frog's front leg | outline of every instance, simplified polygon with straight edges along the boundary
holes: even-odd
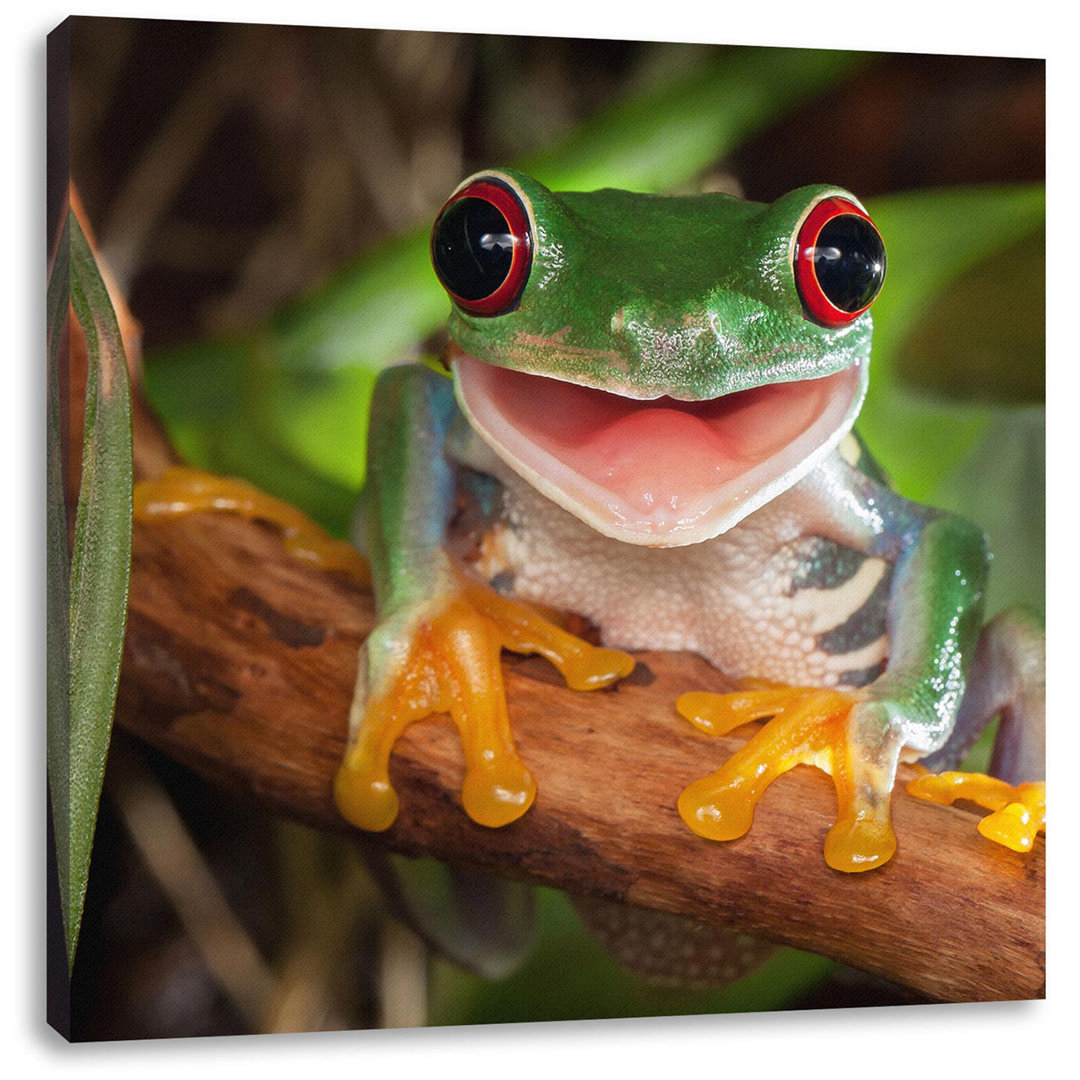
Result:
[[[501,648],[544,655],[557,666],[573,689],[595,689],[630,673],[634,660],[623,652],[595,647],[560,629],[526,605],[503,596],[457,567],[445,550],[446,528],[454,505],[454,473],[442,450],[455,407],[450,382],[421,367],[400,367],[383,373],[376,388],[369,439],[368,478],[358,515],[359,543],[369,555],[375,586],[379,622],[361,652],[346,755],[335,782],[335,798],[341,814],[361,828],[376,831],[388,828],[396,817],[399,802],[388,777],[389,753],[406,726],[433,714],[449,713],[461,736],[467,768],[461,797],[466,811],[478,823],[497,827],[519,818],[535,797],[535,782],[518,755],[509,726],[500,659]]]
[[[680,815],[695,832],[714,839],[733,839],[749,830],[755,804],[770,782],[799,763],[812,764],[833,776],[840,812],[825,844],[826,861],[837,870],[860,871],[883,865],[896,850],[889,809],[898,761],[917,759],[943,746],[954,727],[981,622],[988,554],[983,533],[964,520],[911,504],[834,458],[800,494],[821,534],[895,564],[885,619],[890,651],[885,672],[871,685],[851,691],[776,687],[730,695],[686,695],[677,702],[681,713],[704,730],[723,733],[751,719],[773,718],[717,772],[690,785],[679,800]]]
[[[944,745],[920,763],[932,771],[955,769],[975,744],[989,720],[1000,713],[1001,717],[989,769],[992,775],[1013,784],[1043,778],[1045,771],[1045,635],[1040,619],[1025,608],[1009,608],[990,619],[980,634],[966,688],[952,733]]]
[[[1042,626],[1031,612],[1017,608],[1005,610],[988,623],[981,633],[965,693],[952,735],[944,746],[921,762],[928,772],[907,784],[907,792],[919,798],[945,805],[964,799],[993,812],[978,823],[979,833],[1020,853],[1031,849],[1038,833],[1045,830],[1045,671],[1045,638]],[[1001,714],[988,775],[954,771],[991,718]]]

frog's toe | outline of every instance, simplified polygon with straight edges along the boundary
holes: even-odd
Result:
[[[1018,852],[1031,851],[1038,833],[1045,832],[1046,795],[1044,781],[1014,785],[984,774],[950,771],[937,774],[927,772],[908,783],[906,790],[915,797],[942,805],[949,805],[958,800],[970,801],[993,812],[979,821],[978,830],[984,837]]]
[[[746,791],[746,776],[739,770],[722,770],[691,783],[682,793],[678,801],[678,810],[685,823],[697,834],[708,839],[723,841],[736,839],[748,832],[752,824],[756,799]]]
[[[360,651],[358,679],[350,716],[350,737],[346,753],[335,777],[333,791],[335,803],[344,818],[362,830],[378,832],[388,829],[397,817],[400,802],[389,778],[389,760],[394,743],[407,726],[431,712],[431,699],[425,692],[426,665],[415,644],[410,650],[408,662],[391,673],[370,662],[371,640]],[[368,694],[371,684],[381,687],[377,695]],[[380,642],[376,653],[384,652],[386,643]]]
[[[846,872],[858,872],[873,869],[884,864],[895,854],[897,843],[891,824],[887,800],[884,806],[884,814],[869,812],[867,806],[856,806],[853,801],[849,809],[827,833],[824,848],[824,856],[827,864],[834,869]]]
[[[541,654],[554,665],[572,689],[586,691],[602,688],[628,675],[635,666],[635,658],[622,650],[596,646],[556,625],[529,605],[502,595],[480,583],[469,583],[466,587],[466,594],[470,602],[498,626],[505,647],[516,652]]]
[[[1035,814],[1022,802],[1013,802],[983,818],[977,826],[979,832],[988,839],[1019,852],[1028,852],[1034,846],[1035,838],[1045,825],[1044,809],[1040,814]]]
[[[636,664],[634,658],[621,650],[592,646],[585,642],[579,642],[586,647],[569,654],[556,664],[570,689],[585,691],[597,689],[610,685],[630,674]]]
[[[495,763],[482,762],[474,765],[467,772],[462,790],[463,806],[471,819],[488,827],[497,828],[515,821],[527,811],[535,799],[536,784],[532,774],[515,756]]]
[[[488,615],[474,614],[478,626],[484,627],[482,634],[467,631],[465,620],[446,632],[447,641],[454,646],[444,656],[447,684],[454,689],[444,703],[460,734],[466,765],[466,773],[462,789],[463,806],[472,820],[489,827],[501,827],[521,817],[532,804],[536,793],[535,781],[518,754],[511,732],[501,668],[500,651],[505,638],[501,628]]]
[[[347,759],[339,769],[334,782],[334,798],[339,811],[346,820],[365,831],[378,832],[384,831],[392,825],[399,811],[399,800],[389,780],[388,775],[384,775],[368,761]]]
[[[705,692],[686,692],[676,700],[677,711],[699,729],[709,734],[723,735],[746,723],[776,715],[797,698],[801,700],[807,696],[819,692],[812,689],[770,686],[766,688],[752,688],[724,694]]]
[[[795,688],[773,688],[720,695],[697,693],[683,695],[676,704],[682,714],[703,731],[722,735],[749,721],[773,717],[716,772],[687,786],[677,803],[681,817],[695,833],[713,840],[733,840],[750,830],[756,805],[770,783],[800,763],[814,765],[833,776],[838,801],[838,817],[825,842],[825,859],[832,868],[854,873],[880,866],[894,854],[896,844],[888,813],[893,774],[887,763],[878,766],[870,755],[861,755],[852,736],[849,720],[853,707],[863,699],[856,693]]]

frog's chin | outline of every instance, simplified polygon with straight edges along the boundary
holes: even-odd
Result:
[[[701,542],[722,533],[796,483],[824,459],[852,427],[866,391],[866,362],[858,361],[836,373],[812,379],[769,384],[702,401],[682,401],[667,397],[640,400],[556,379],[496,366],[454,349],[451,362],[459,402],[474,429],[510,467],[550,499],[604,535],[642,546],[673,547]]]

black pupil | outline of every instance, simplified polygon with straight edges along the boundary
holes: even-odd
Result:
[[[814,249],[814,266],[819,285],[827,298],[834,306],[845,312],[856,312],[867,306],[880,290],[885,275],[885,255],[883,243],[875,227],[864,218],[851,214],[843,214],[828,221],[820,231]]]
[[[465,197],[452,204],[441,216],[436,228],[433,247],[433,261],[438,275],[446,288],[464,300],[482,300],[493,294],[506,278],[511,266],[513,250],[513,237],[507,220],[493,204],[483,198]]]

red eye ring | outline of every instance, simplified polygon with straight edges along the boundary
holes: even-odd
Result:
[[[529,276],[532,259],[532,238],[529,216],[522,199],[507,183],[493,177],[476,179],[457,192],[443,205],[433,224],[430,245],[432,264],[441,283],[454,303],[467,313],[480,316],[502,315],[517,307]]]
[[[804,220],[797,237],[793,262],[796,285],[808,318],[824,326],[834,328],[849,324],[869,308],[880,291],[885,272],[885,254],[880,235],[869,216],[853,202],[841,197],[828,197],[816,204]],[[820,244],[823,233],[828,233],[829,244]]]

